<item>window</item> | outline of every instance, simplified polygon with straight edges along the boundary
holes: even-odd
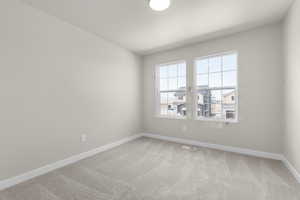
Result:
[[[157,65],[155,69],[156,91],[156,115],[164,117],[179,118],[188,118],[195,117],[193,119],[218,121],[235,122],[238,120],[238,97],[237,92],[238,88],[237,81],[238,64],[237,63],[238,57],[237,53],[226,53],[217,55],[198,58],[194,60],[194,68],[191,67],[190,73],[187,73],[186,61],[175,62],[167,64],[163,64]],[[195,83],[192,85],[187,84],[189,79]],[[189,78],[189,74],[194,75]]]
[[[196,116],[198,119],[227,120],[225,121],[233,120],[231,121],[237,120],[237,103],[236,99],[237,95],[237,53],[231,54],[225,54],[216,56],[212,56],[198,59],[195,60],[195,72],[196,78],[195,91],[196,111]]]
[[[186,98],[187,94],[186,89],[186,63],[182,61],[183,62],[178,62],[167,64],[158,65],[156,68],[156,75],[157,109],[157,114],[161,116],[172,117],[186,117]]]

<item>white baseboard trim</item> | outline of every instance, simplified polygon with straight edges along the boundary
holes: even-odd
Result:
[[[178,138],[176,137],[164,136],[156,134],[146,133],[141,134],[146,137],[154,138],[169,141],[184,144],[196,146],[200,147],[204,147],[214,149],[221,150],[223,151],[236,153],[253,156],[265,158],[278,160],[282,160],[282,156],[283,157],[281,154],[277,154],[265,152],[242,148],[228,146],[216,144],[208,143],[201,142],[193,140]]]
[[[289,170],[293,175],[300,184],[300,174],[292,164],[291,164],[284,156],[282,161]]]
[[[8,179],[0,181],[0,191],[8,188],[18,184],[29,180],[36,177],[47,173],[52,171],[63,167],[74,163],[97,154],[108,150],[128,142],[136,139],[142,136],[141,134],[137,134],[120,140],[100,147],[77,155],[75,155],[66,159],[62,160],[56,162],[28,172]]]
[[[142,133],[142,136],[152,138],[183,144],[191,145],[200,147],[204,147],[214,149],[230,152],[246,155],[264,158],[278,160],[283,162],[288,169],[293,175],[300,184],[300,174],[286,158],[281,154],[276,154],[267,152],[257,151],[249,149],[240,148],[222,145],[217,144],[205,143],[193,140],[178,138],[176,137],[164,136],[156,134],[146,133]]]
[[[141,134],[137,134],[109,144],[100,147],[68,158],[42,167],[28,172],[15,177],[0,181],[0,191],[29,180],[52,171],[74,163],[97,154],[108,150],[130,141],[134,140],[143,136],[173,142],[190,145],[215,149],[230,152],[259,157],[273,159],[282,161],[295,177],[300,184],[300,174],[284,156],[280,154],[276,154],[265,152],[255,151],[253,150],[240,148],[221,145],[201,142],[197,141],[167,136],[158,135],[158,134],[143,133]]]

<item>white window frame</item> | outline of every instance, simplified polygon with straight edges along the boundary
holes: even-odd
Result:
[[[160,67],[167,65],[177,64],[181,63],[185,63],[186,69],[186,89],[184,90],[168,90],[163,92],[174,92],[181,91],[186,93],[186,109],[188,106],[188,99],[189,93],[187,87],[188,89],[188,66],[186,60],[176,60],[178,61],[174,61],[158,64],[156,65],[154,70],[155,94],[155,117],[161,118],[172,119],[187,119],[188,113],[188,109],[186,116],[179,116],[167,115],[163,115],[161,114],[160,105],[160,92],[161,94],[160,87],[160,74],[159,76],[160,71]]]
[[[194,58],[193,65],[193,87],[192,91],[193,101],[193,106],[192,104],[193,112],[193,117],[195,120],[204,121],[220,122],[229,123],[238,123],[239,121],[239,77],[238,72],[239,74],[239,55],[237,51],[227,51],[229,52],[224,52],[213,54],[206,56],[198,57]],[[237,57],[236,79],[235,98],[235,115],[236,115],[235,119],[220,119],[205,117],[198,117],[197,114],[198,105],[197,92],[197,61],[202,59],[206,59],[220,56],[229,55],[234,53]]]

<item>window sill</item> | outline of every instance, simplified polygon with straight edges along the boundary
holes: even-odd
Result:
[[[225,124],[235,124],[239,123],[238,119],[232,120],[216,119],[202,118],[196,117],[198,118],[194,118],[194,120],[208,122],[224,123]]]
[[[237,120],[231,120],[217,119],[201,118],[198,117],[193,119],[197,121],[210,122],[220,123],[229,124],[236,124],[240,122]],[[156,115],[153,117],[162,119],[179,120],[187,120],[187,119],[186,115],[185,117],[175,116],[159,115]]]
[[[186,117],[174,116],[160,115],[155,115],[155,118],[167,119],[176,120],[185,120],[188,118]]]

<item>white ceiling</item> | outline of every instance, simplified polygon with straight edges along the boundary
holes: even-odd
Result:
[[[152,11],[148,6],[147,0],[21,0],[48,13],[79,27],[120,45],[121,46],[140,54],[146,54],[165,49],[180,46],[185,44],[226,34],[244,30],[272,22],[282,18],[293,0],[172,0],[171,6],[168,10],[161,12]]]

